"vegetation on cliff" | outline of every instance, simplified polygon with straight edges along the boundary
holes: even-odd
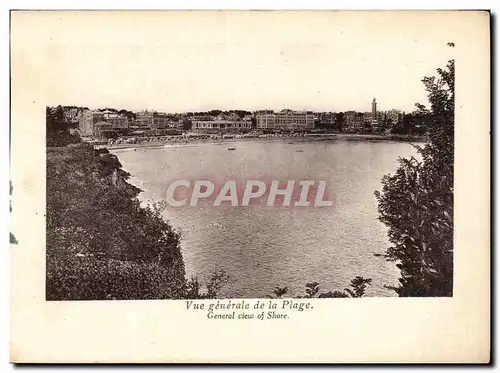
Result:
[[[196,277],[186,280],[180,244],[181,235],[162,216],[163,206],[157,203],[144,208],[137,197],[141,190],[126,182],[130,175],[122,169],[118,158],[105,149],[97,150],[90,144],[82,143],[72,123],[67,121],[62,106],[46,109],[47,128],[46,203],[46,300],[150,299],[184,298],[191,299],[215,298],[229,278],[222,269],[214,272],[203,285]]]
[[[67,147],[47,149],[47,299],[147,299],[180,297],[186,288],[184,265],[180,248],[180,235],[162,218],[160,210],[150,207],[142,207],[137,197],[140,190],[126,182],[129,175],[123,171],[117,158],[106,151],[93,150],[93,146],[83,143]]]
[[[60,105],[56,107],[46,107],[46,143],[47,147],[59,147],[74,143],[77,143],[81,141],[78,133],[75,128],[76,124],[67,121],[63,107]]]

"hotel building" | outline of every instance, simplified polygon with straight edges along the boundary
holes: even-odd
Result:
[[[165,129],[172,127],[171,119],[168,114],[159,112],[145,110],[137,113],[135,113],[136,119],[134,122],[135,127],[143,129],[150,129],[154,130]]]
[[[299,130],[312,129],[314,128],[315,118],[313,112],[300,112],[288,110],[284,110],[278,113],[272,112],[256,113],[256,123],[258,129],[269,129],[292,130]]]
[[[205,133],[235,132],[244,131],[250,131],[252,128],[252,124],[251,117],[246,117],[241,120],[237,114],[228,116],[222,114],[211,120],[192,120],[192,131],[196,132]]]

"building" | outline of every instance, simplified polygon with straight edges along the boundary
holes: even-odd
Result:
[[[118,130],[122,129],[127,129],[129,126],[129,121],[127,116],[111,111],[106,111],[102,112],[102,120],[112,125],[112,128]]]
[[[252,128],[252,117],[248,115],[242,118],[237,114],[233,112],[228,113],[221,113],[216,116],[202,115],[194,116],[190,117],[191,123],[191,130],[195,132],[204,133],[240,132],[249,132]]]
[[[93,136],[100,138],[107,138],[116,136],[118,131],[114,129],[112,124],[103,120],[93,124]]]
[[[166,128],[169,129],[173,129],[182,130],[184,126],[184,123],[181,121],[174,121],[170,120],[166,125],[165,129]]]
[[[327,128],[332,128],[335,126],[336,120],[335,113],[329,112],[323,112],[318,114],[317,121],[322,127]]]
[[[377,109],[377,103],[374,97],[371,103],[371,112],[362,112],[348,111],[344,113],[344,129],[348,132],[366,132],[379,131],[381,126],[385,121],[385,117],[384,113],[378,112]]]
[[[251,130],[252,126],[251,120],[222,120],[217,118],[213,120],[202,120],[204,121],[196,120],[192,121],[192,131],[197,132],[208,133],[231,132],[247,131]]]
[[[376,121],[376,113],[372,112],[367,112],[363,113],[363,123],[366,125],[368,125],[372,123],[372,121]]]
[[[136,127],[143,128],[148,128],[146,129],[152,128],[153,122],[153,112],[145,110],[134,114],[136,118],[134,122],[134,126]]]
[[[248,121],[252,122],[252,116],[250,115],[245,115],[242,119],[242,120],[247,121]]]
[[[108,130],[118,131],[127,129],[129,126],[129,122],[127,117],[118,113],[111,111],[102,111],[104,112],[87,110],[82,113],[79,119],[79,128],[83,136],[93,136],[102,137]],[[99,122],[99,128],[95,127]],[[108,126],[103,126],[105,122]]]
[[[83,136],[94,136],[94,124],[98,122],[103,120],[103,115],[101,112],[88,110],[82,113],[79,120],[79,128]]]
[[[244,126],[244,128],[252,129],[254,127],[253,125],[252,116],[250,115],[246,115],[240,120],[243,122]]]
[[[188,116],[188,120],[195,121],[209,121],[214,119],[212,116],[208,115],[190,115],[192,116]]]
[[[366,115],[362,113],[353,111],[348,111],[344,113],[344,129],[348,132],[355,132],[360,131],[364,129]]]
[[[165,113],[153,112],[151,125],[150,129],[164,129],[169,127],[170,120],[169,116]]]
[[[169,125],[171,121],[170,117],[168,114],[160,112],[145,110],[134,114],[136,115],[136,119],[134,122],[134,127],[137,129],[149,129],[156,130],[169,128]]]
[[[365,129],[365,130],[369,131],[378,130],[379,127],[382,122],[381,118],[382,119],[377,111],[377,105],[376,98],[373,98],[372,103],[372,108],[371,113],[366,113],[366,115],[364,119]]]
[[[289,110],[283,110],[279,113],[271,112],[263,112],[256,113],[256,124],[258,129],[267,129],[290,130],[305,130],[314,128],[315,121],[315,117],[313,113],[309,111],[300,112]]]
[[[255,114],[256,122],[256,127],[259,129],[273,129],[275,128],[276,120],[276,114],[273,112],[264,112],[262,113],[257,113]]]

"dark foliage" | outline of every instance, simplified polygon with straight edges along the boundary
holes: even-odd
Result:
[[[227,282],[229,280],[229,276],[225,272],[223,269],[215,270],[211,275],[208,281],[204,282],[207,290],[206,292],[202,292],[202,287],[198,278],[197,277],[193,277],[187,282],[185,291],[183,297],[186,299],[212,299],[217,298],[222,288]]]
[[[56,108],[46,107],[46,144],[50,147],[56,147],[65,146],[69,144],[81,142],[80,136],[74,129],[76,125],[67,121],[63,107],[59,105]]]
[[[452,296],[453,290],[453,181],[454,171],[453,167],[454,157],[454,61],[450,60],[446,69],[438,69],[438,77],[425,77],[422,81],[425,86],[430,104],[430,109],[418,104],[419,113],[430,115],[429,143],[422,147],[417,147],[422,160],[413,158],[401,159],[399,167],[394,175],[388,175],[383,178],[382,192],[376,192],[379,208],[380,220],[389,227],[389,238],[392,245],[383,255],[386,260],[395,262],[401,271],[400,286],[391,288],[401,296],[421,297],[426,296]]]
[[[201,112],[191,112],[187,113],[190,115],[201,116],[217,116],[221,114],[228,114],[233,113],[237,114],[240,118],[242,118],[247,115],[252,115],[252,111],[242,110],[231,110],[225,111],[217,109]]]
[[[120,299],[144,299],[157,296],[166,297],[178,296],[185,290],[184,265],[180,249],[180,235],[161,217],[161,209],[155,207],[143,208],[136,196],[140,191],[126,182],[128,174],[122,170],[118,159],[105,150],[97,151],[90,145],[84,143],[74,146],[47,150],[47,299],[102,299],[109,297]],[[156,283],[162,289],[145,286],[142,293],[140,287],[129,285],[135,281]],[[86,280],[79,282],[78,275]],[[125,280],[127,272],[130,276]]]
[[[335,128],[341,133],[344,127],[344,120],[345,114],[342,112],[338,112],[340,113],[335,113]]]
[[[154,262],[139,262],[111,259],[99,259],[92,255],[84,257],[72,255],[65,256],[47,255],[47,300],[96,300],[115,299],[119,300],[140,299],[153,299],[182,298],[184,293],[184,280],[173,268]]]
[[[300,295],[295,298],[359,298],[364,296],[367,285],[371,285],[372,279],[368,278],[364,278],[360,276],[357,276],[351,280],[349,287],[345,288],[344,291],[336,291],[320,292],[320,287],[318,282],[307,283],[305,286],[305,295]],[[273,293],[267,297],[275,299],[284,297],[288,292],[288,287],[277,287],[273,291]]]

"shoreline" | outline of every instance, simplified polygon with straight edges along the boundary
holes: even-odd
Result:
[[[162,148],[166,146],[174,148],[188,146],[191,144],[220,144],[237,142],[242,141],[262,141],[266,142],[285,141],[302,142],[315,141],[319,142],[324,141],[344,140],[351,141],[381,141],[404,142],[410,143],[415,142],[422,143],[427,141],[427,136],[407,135],[387,135],[365,134],[311,134],[306,136],[280,136],[258,137],[215,139],[191,139],[187,138],[176,141],[150,141],[132,144],[105,145],[93,145],[97,149],[105,148],[111,150],[121,150],[141,148]]]

